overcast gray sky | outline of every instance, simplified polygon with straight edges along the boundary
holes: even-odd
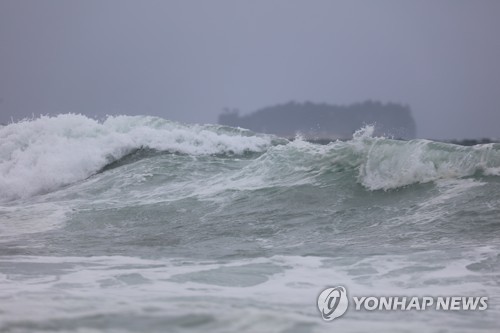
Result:
[[[500,0],[363,1],[281,0],[213,0],[117,1],[105,0],[0,0],[0,123],[33,114],[76,112],[94,116],[109,114],[149,114],[184,122],[215,122],[223,107],[239,108],[244,114],[266,106],[294,100],[344,104],[371,99],[409,104],[417,121],[418,136],[429,138],[500,137]]]

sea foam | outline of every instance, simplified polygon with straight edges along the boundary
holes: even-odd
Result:
[[[500,146],[496,144],[489,144],[467,147],[425,140],[399,141],[382,138],[363,137],[354,140],[354,144],[361,147],[358,180],[362,185],[371,190],[387,190],[401,187],[416,183],[425,183],[442,179],[454,179],[472,176],[479,174],[494,176],[499,175],[500,157]]]
[[[207,125],[184,125],[159,118],[143,116],[110,116],[102,122],[78,114],[63,114],[53,117],[45,116],[35,119],[10,124],[0,128],[0,200],[6,200],[29,197],[36,194],[51,191],[65,185],[82,180],[95,173],[111,162],[121,158],[135,149],[146,148],[195,155],[220,154],[241,154],[247,151],[265,151],[272,143],[272,136],[256,135],[246,130]]]
[[[247,152],[262,153],[234,175],[220,173],[220,178],[213,178],[212,188],[252,189],[270,186],[290,186],[297,184],[331,182],[337,180],[322,175],[340,172],[370,190],[389,190],[417,183],[431,182],[441,179],[463,178],[480,174],[488,176],[500,175],[500,145],[490,144],[465,147],[426,140],[399,141],[380,137],[373,137],[373,126],[367,126],[354,133],[353,139],[345,142],[338,141],[325,145],[312,144],[300,138],[290,142],[270,135],[256,134],[247,130],[216,125],[185,125],[155,117],[141,116],[110,116],[101,122],[82,115],[64,114],[53,117],[44,116],[11,124],[0,128],[0,197],[1,201],[30,197],[36,194],[50,192],[62,187],[85,179],[98,172],[108,165],[141,148],[191,155],[224,155],[229,157]],[[196,184],[202,187],[203,181]]]

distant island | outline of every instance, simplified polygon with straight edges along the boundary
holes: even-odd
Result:
[[[256,132],[273,134],[283,137],[293,137],[298,133],[308,139],[346,139],[351,138],[353,133],[365,125],[370,124],[375,125],[375,135],[382,135],[405,139],[411,139],[416,137],[416,125],[411,113],[409,106],[393,103],[383,103],[375,101],[367,101],[344,106],[307,102],[301,103],[291,102],[264,108],[247,115],[240,116],[238,110],[227,110],[219,116],[218,124],[249,129]]]

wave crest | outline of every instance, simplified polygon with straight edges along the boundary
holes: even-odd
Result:
[[[359,168],[358,181],[367,188],[373,190],[389,190],[416,183],[425,183],[440,179],[459,178],[471,176],[480,173],[487,175],[499,175],[500,157],[500,146],[496,144],[490,144],[467,147],[424,140],[400,141],[384,139],[376,139],[370,138],[363,141],[364,151]]]
[[[25,198],[83,180],[109,166],[116,167],[127,163],[126,156],[142,148],[152,150],[152,154],[146,153],[144,158],[153,157],[156,150],[193,155],[239,155],[248,152],[259,153],[241,169],[236,169],[234,175],[222,173],[210,179],[221,186],[214,187],[239,189],[243,187],[256,188],[270,186],[290,186],[307,183],[322,186],[336,184],[335,190],[339,190],[347,183],[356,181],[369,190],[389,190],[417,183],[423,183],[445,178],[458,178],[472,176],[478,173],[486,175],[500,175],[500,144],[490,144],[467,147],[424,140],[401,141],[373,137],[373,126],[366,126],[355,133],[352,140],[344,142],[338,141],[325,145],[313,144],[298,138],[292,142],[269,135],[256,134],[247,130],[215,125],[185,125],[155,117],[139,116],[123,116],[109,117],[102,122],[81,115],[66,114],[53,117],[43,117],[16,123],[0,128],[0,200]],[[200,177],[208,177],[200,171]]]
[[[241,154],[248,151],[262,152],[276,142],[273,136],[255,134],[247,130],[214,125],[185,125],[155,117],[143,116],[110,116],[102,122],[78,114],[63,114],[53,117],[45,116],[35,119],[18,122],[0,128],[0,199],[12,199],[28,197],[38,193],[51,191],[65,185],[85,179],[113,161],[117,160],[139,148],[146,148],[195,155],[224,154]]]
[[[294,183],[307,181],[320,185],[329,185],[333,182],[338,182],[349,176],[351,183],[356,181],[369,190],[390,190],[418,183],[426,183],[442,179],[461,178],[477,175],[496,176],[500,175],[500,144],[486,144],[469,147],[420,139],[408,141],[394,140],[381,137],[373,137],[373,126],[366,126],[354,133],[353,139],[345,142],[337,141],[323,146],[307,142],[300,138],[283,146],[272,147],[258,159],[258,165],[252,166],[254,171],[259,168],[266,169],[268,174],[272,175],[271,179],[281,178],[286,182]],[[342,176],[332,177],[335,173]]]

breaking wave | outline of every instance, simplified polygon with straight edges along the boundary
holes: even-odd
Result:
[[[185,125],[155,117],[141,116],[111,116],[101,122],[81,115],[66,114],[53,117],[44,116],[36,119],[18,122],[0,128],[0,199],[9,200],[28,197],[41,193],[45,193],[85,179],[134,152],[141,149],[190,155],[222,155],[230,159],[249,152],[257,153],[252,162],[239,172],[238,177],[248,177],[248,184],[256,173],[268,175],[264,179],[269,185],[306,182],[320,183],[336,181],[326,176],[333,173],[340,173],[363,185],[367,190],[388,190],[417,183],[423,183],[445,178],[459,178],[477,175],[500,175],[500,144],[490,144],[465,147],[426,140],[402,141],[373,137],[373,127],[368,126],[356,132],[351,140],[344,142],[339,141],[324,145],[309,143],[299,138],[290,141],[269,135],[258,134],[242,129],[213,125]]]
[[[97,172],[105,166],[125,156],[138,148],[148,148],[157,150],[196,155],[227,154],[241,154],[248,151],[260,152],[266,150],[273,142],[273,136],[260,135],[241,129],[208,125],[184,125],[155,117],[141,116],[111,116],[102,122],[81,115],[71,114],[64,114],[53,117],[43,116],[37,119],[18,122],[0,128],[0,198],[7,199],[28,197],[38,193],[51,191],[65,185],[82,180]]]

